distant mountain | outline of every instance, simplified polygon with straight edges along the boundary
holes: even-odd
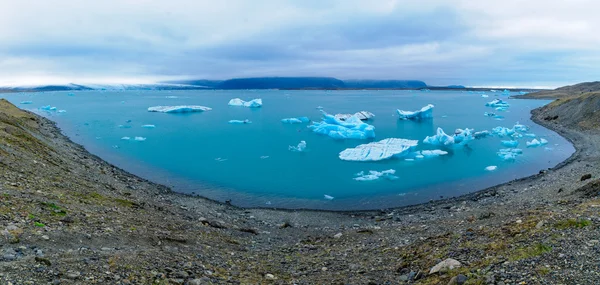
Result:
[[[78,84],[54,85],[24,86],[4,87],[0,87],[0,92],[33,92],[56,91],[74,91],[97,90],[187,90],[206,89],[210,87],[201,86],[178,84],[172,84],[160,83],[158,84],[84,84],[86,85]]]
[[[428,87],[425,82],[417,80],[344,80],[345,88],[368,89],[381,89],[404,88],[413,88],[415,89]]]
[[[224,82],[224,80],[213,80],[200,79],[196,80],[175,80],[162,82],[162,83],[173,84],[193,85],[194,86],[203,86],[209,88],[217,88],[220,84]]]
[[[345,86],[344,82],[336,78],[322,77],[260,77],[256,78],[241,78],[225,80],[216,87],[220,89],[309,89],[313,88],[318,89],[327,89],[344,88]]]
[[[600,91],[600,81],[593,82],[586,82],[568,86],[561,87],[553,90],[545,90],[527,94],[525,95],[519,96],[519,98],[544,99],[554,99],[559,98],[572,97],[591,92],[596,92]]]

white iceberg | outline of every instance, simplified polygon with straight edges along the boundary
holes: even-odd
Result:
[[[489,96],[490,95],[482,94],[481,97],[484,98],[488,98]]]
[[[489,131],[485,130],[483,131],[475,132],[473,135],[475,139],[479,139],[484,138],[492,134]]]
[[[333,116],[322,111],[323,115],[323,121],[319,122],[313,122],[308,128],[317,133],[327,135],[335,139],[366,139],[375,137],[374,126],[364,123],[357,116],[352,116],[344,121],[339,120]]]
[[[441,150],[422,150],[424,151],[420,151],[420,155],[424,157],[434,157],[446,155],[448,154],[448,152]]]
[[[426,106],[417,111],[409,111],[397,110],[400,119],[402,119],[407,120],[405,119],[415,120],[431,118],[433,117],[432,111],[433,112],[434,105],[430,104]]]
[[[311,120],[307,117],[299,117],[295,118],[285,118],[281,120],[282,123],[287,124],[299,124],[311,122],[309,121]]]
[[[155,125],[149,124],[145,125],[140,126],[143,128],[155,128]]]
[[[56,112],[61,113],[65,113],[68,111],[64,110],[59,110]]]
[[[506,108],[510,106],[509,104],[500,99],[494,99],[493,101],[486,103],[486,106],[491,107],[497,108],[498,107],[502,108]]]
[[[236,99],[231,99],[228,104],[228,105],[233,106],[238,106],[254,108],[261,107],[263,103],[262,104],[262,99],[254,99],[249,101],[245,101],[239,98],[234,98]]]
[[[511,129],[504,127],[500,127],[500,126],[492,129],[492,132],[497,135],[501,137],[508,136],[512,136],[515,132],[515,128]]]
[[[527,142],[526,141],[527,147],[536,147],[544,145],[545,145],[549,142],[546,139],[542,138],[539,140],[535,139],[531,140],[533,141]]]
[[[46,105],[48,106],[44,106],[40,107],[40,110],[51,111],[56,111],[57,109],[57,107],[52,107],[54,106]]]
[[[504,140],[502,141],[501,142],[503,146],[513,148],[518,146],[519,142],[515,140],[509,140],[511,141]]]
[[[522,150],[520,149],[500,149],[497,153],[499,157],[506,161],[512,161],[516,159],[518,155],[520,155],[522,154]]]
[[[34,102],[30,101],[21,101],[20,104],[31,104]]]
[[[180,106],[159,106],[149,107],[148,110],[150,112],[174,113],[179,113],[200,112],[212,110],[211,108],[203,106],[191,105],[182,105]]]
[[[497,168],[497,166],[488,166],[484,169],[487,171],[495,171]]]
[[[118,128],[125,128],[123,129],[131,128],[131,126],[129,125],[118,125]]]
[[[297,146],[290,146],[287,148],[291,151],[296,152],[304,152],[306,150],[307,144],[305,141],[301,141]]]
[[[335,197],[325,194],[324,193],[324,198],[327,200],[333,200],[334,198]]]
[[[354,114],[336,114],[335,117],[336,118],[340,120],[344,121],[353,116],[355,116],[359,118],[361,120],[368,120],[376,116],[372,113],[367,111],[361,111]]]
[[[472,134],[472,129],[457,129],[452,136],[448,135],[444,132],[442,128],[438,128],[436,135],[432,136],[427,136],[423,141],[424,143],[434,145],[441,146],[464,145],[473,140],[474,138]]]
[[[130,137],[124,136],[126,137],[122,137],[121,140],[130,140]]]
[[[137,136],[133,139],[136,141],[146,141],[146,138],[145,137],[141,137]]]
[[[513,127],[514,130],[516,131],[523,132],[527,132],[529,131],[529,127],[528,127],[524,125],[518,123],[520,122],[517,122]]]
[[[227,122],[230,124],[251,124],[252,122],[250,120],[246,119],[244,120],[231,120]]]
[[[390,170],[385,170],[380,172],[371,170],[368,173],[362,172],[357,173],[353,179],[357,181],[372,181],[377,180],[381,178],[384,178],[390,180],[396,180],[399,178],[398,177],[394,175],[396,171],[393,169],[388,169]]]
[[[339,153],[339,159],[347,161],[378,161],[388,159],[394,157],[401,157],[409,152],[418,145],[418,140],[411,140],[395,138],[390,138],[379,141],[360,145],[354,148],[349,148]]]

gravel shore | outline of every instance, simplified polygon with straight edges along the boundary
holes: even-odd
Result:
[[[553,169],[543,170],[538,174],[460,197],[407,207],[379,211],[343,212],[242,209],[201,198],[174,193],[165,187],[135,176],[105,162],[63,136],[53,122],[17,108],[4,100],[0,100],[0,164],[2,179],[0,186],[0,284],[363,284],[600,284],[600,198],[599,166],[600,132],[596,129],[580,129],[553,118],[553,105],[532,111],[533,121],[557,132],[572,142],[576,149],[573,156]]]

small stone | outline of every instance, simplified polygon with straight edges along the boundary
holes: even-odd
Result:
[[[466,282],[468,278],[464,275],[462,274],[458,274],[460,275],[456,276],[456,280],[458,285],[466,284],[464,283]]]
[[[592,178],[592,175],[590,174],[586,174],[581,177],[581,181],[584,181]]]
[[[328,268],[327,267],[323,267],[322,266],[321,271],[325,271],[324,272],[328,270]]]
[[[265,274],[265,278],[269,280],[274,280],[277,278],[272,274]]]
[[[50,239],[49,236],[45,235],[42,235],[41,238],[45,240],[49,240]]]
[[[544,225],[545,222],[542,220],[543,221],[539,221],[536,225],[536,227],[535,225],[536,229],[541,229]]]
[[[519,219],[515,222],[518,224],[522,224],[524,222],[520,219]]]
[[[189,281],[188,280],[188,285],[200,285],[205,284],[201,282],[204,282],[200,279],[193,279]]]
[[[449,258],[445,260],[432,267],[429,273],[430,274],[447,271],[461,266],[460,262],[454,259],[450,258]]]
[[[79,278],[81,274],[78,272],[67,272],[66,277],[69,279],[75,279]]]
[[[409,276],[407,275],[401,275],[399,278],[400,281],[407,281],[409,280]]]
[[[174,277],[184,279],[188,277],[190,275],[186,272],[184,271],[180,271],[176,273],[175,273]]]
[[[2,258],[3,258],[4,261],[14,261],[16,259],[16,255],[12,254],[4,254]]]
[[[342,237],[344,235],[342,233],[338,233],[333,236],[335,239],[338,239]]]

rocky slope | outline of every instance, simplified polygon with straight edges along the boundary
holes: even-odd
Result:
[[[63,136],[51,121],[16,108],[5,100],[0,100],[0,166],[2,178],[0,186],[0,284],[416,284],[599,284],[600,235],[599,158],[600,137],[592,126],[575,129],[581,119],[565,120],[576,107],[575,100],[553,105],[534,112],[535,120],[556,130],[574,143],[578,150],[571,159],[553,169],[543,171],[538,175],[491,188],[466,196],[398,209],[348,213],[254,209],[241,209],[195,197],[179,195],[166,188],[127,173],[97,158]],[[545,122],[547,116],[560,116]]]
[[[596,92],[600,91],[600,81],[593,82],[586,82],[568,86],[561,87],[553,90],[546,90],[535,92],[530,93],[523,95],[518,96],[519,98],[528,99],[554,99],[565,98],[582,95],[582,94],[592,92]]]

